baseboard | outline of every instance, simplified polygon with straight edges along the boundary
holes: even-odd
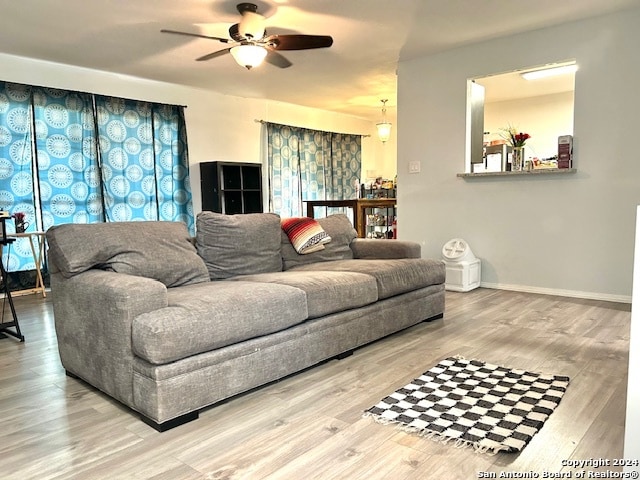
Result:
[[[481,282],[480,286],[484,288],[515,291],[528,293],[532,293],[576,298],[596,300],[631,304],[632,300],[631,295],[619,295],[591,292],[547,288],[518,285],[490,283],[488,282]]]

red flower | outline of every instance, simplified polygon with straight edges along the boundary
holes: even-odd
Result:
[[[524,146],[525,143],[527,139],[531,138],[531,136],[527,133],[523,133],[521,132],[513,136],[513,146],[519,147]]]
[[[531,135],[527,133],[519,132],[513,127],[510,125],[506,129],[501,129],[503,138],[513,147],[523,147],[528,139],[531,138]]]

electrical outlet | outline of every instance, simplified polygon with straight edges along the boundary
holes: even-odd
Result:
[[[419,173],[421,169],[421,162],[419,161],[410,161],[409,164],[409,173]]]

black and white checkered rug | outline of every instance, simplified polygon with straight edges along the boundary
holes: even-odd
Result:
[[[382,400],[375,406],[365,411],[364,416],[370,416],[380,423],[392,423],[400,425],[404,430],[448,442],[453,441],[458,446],[473,446],[478,452],[495,453],[501,451],[520,452],[540,429],[559,403],[569,383],[569,377],[535,373],[490,364],[480,361],[451,357],[441,361],[435,366],[410,383]]]

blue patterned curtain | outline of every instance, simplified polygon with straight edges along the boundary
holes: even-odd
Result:
[[[35,120],[36,140],[35,144],[39,194],[43,232],[53,225],[71,223],[92,223],[104,221],[104,217],[95,138],[94,112],[92,96],[89,94],[46,88],[33,87],[33,112]]]
[[[13,213],[18,211],[26,214],[26,221],[35,226],[35,212],[33,182],[32,149],[32,121],[30,105],[31,101],[31,86],[0,82],[0,209]],[[36,269],[27,238],[22,238],[13,243],[10,248],[3,248],[3,261],[7,270],[12,271],[22,268]],[[6,221],[6,227],[9,232],[14,232],[14,225],[12,221]],[[29,229],[36,229],[33,225]]]
[[[156,182],[158,218],[162,220],[180,221],[186,224],[190,232],[194,233],[194,216],[190,186],[186,128],[183,108],[172,105],[153,105],[153,118],[155,145],[154,152],[156,160]]]
[[[182,107],[156,104],[96,95],[97,125],[106,216],[108,221],[160,220],[183,221],[193,233],[193,215],[188,170],[188,158],[186,148],[186,132]]]
[[[307,200],[333,200],[356,199],[359,187],[361,168],[361,136],[320,131],[271,123],[267,123],[267,140],[269,183],[269,196],[270,210],[284,217],[304,216],[306,212],[303,208],[303,202]]]
[[[336,133],[331,133],[325,136],[324,152],[328,150],[330,154],[329,158],[325,158],[324,179],[325,177],[325,188],[328,193],[327,199],[356,199],[360,188],[361,166],[361,135],[355,135]]]
[[[189,177],[186,130],[183,107],[135,101],[68,91],[0,82],[0,208],[13,213],[20,211],[26,213],[29,224],[27,231],[45,230],[54,225],[68,223],[90,223],[106,221],[147,220],[182,221],[194,234],[194,226]],[[8,271],[31,270],[35,269],[28,239],[24,238],[12,243],[10,257],[6,248],[3,253]],[[12,232],[13,221],[7,221],[7,229]]]

